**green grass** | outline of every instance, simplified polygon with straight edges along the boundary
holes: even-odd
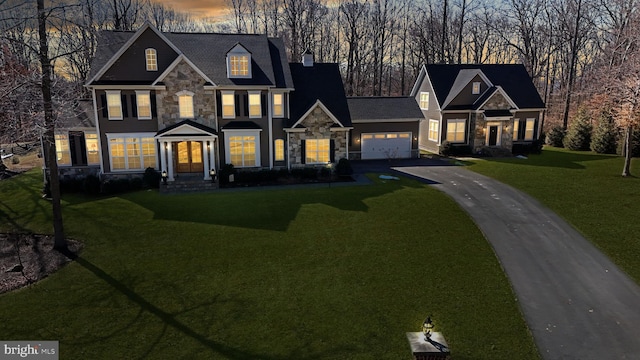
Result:
[[[640,283],[640,189],[640,178],[634,177],[624,178],[620,176],[623,166],[623,158],[617,156],[601,155],[589,152],[578,152],[550,147],[546,147],[541,155],[532,155],[527,159],[502,159],[483,161],[475,161],[468,168],[499,180],[529,193],[568,221],[606,254],[632,277]],[[640,174],[640,159],[633,159],[631,171]]]
[[[407,179],[365,186],[175,195],[163,195],[150,191],[99,199],[67,195],[63,202],[66,234],[86,244],[78,260],[34,286],[0,296],[0,339],[59,339],[62,359],[411,359],[405,332],[419,331],[423,318],[430,314],[449,342],[454,360],[477,359],[539,359],[532,338],[524,323],[510,287],[490,246],[469,218],[448,197],[431,188]],[[0,183],[0,232],[17,230],[50,233],[50,204],[38,196],[42,180],[33,172]]]

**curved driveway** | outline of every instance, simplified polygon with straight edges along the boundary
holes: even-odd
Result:
[[[457,166],[410,166],[391,169],[438,183],[433,186],[448,194],[468,212],[492,245],[511,283],[541,355],[545,360],[640,359],[640,287],[565,221],[531,197],[507,185]]]

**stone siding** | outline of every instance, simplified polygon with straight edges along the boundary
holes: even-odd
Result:
[[[496,110],[511,109],[511,106],[508,101],[501,93],[497,92],[485,103],[483,109],[488,110]]]
[[[335,157],[336,163],[339,159],[347,157],[347,146],[346,131],[331,131],[331,127],[335,124],[331,118],[318,106],[300,123],[306,128],[304,132],[293,132],[289,133],[289,147],[288,152],[293,166],[303,166],[303,157],[306,155],[302,153],[302,140],[309,139],[324,139],[328,138],[334,140],[335,148]]]
[[[215,90],[204,90],[204,86],[205,80],[188,64],[183,60],[170,72],[164,80],[166,86],[166,90],[157,92],[158,129],[160,130],[184,120],[179,115],[179,106],[177,93],[181,91],[189,91],[194,93],[193,99],[194,113],[194,119],[189,119],[210,127],[216,129],[216,111]]]

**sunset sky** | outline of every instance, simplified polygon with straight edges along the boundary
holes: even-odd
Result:
[[[168,5],[174,8],[174,10],[187,12],[196,17],[201,17],[220,16],[227,15],[228,11],[227,9],[226,0],[154,0],[154,1]]]

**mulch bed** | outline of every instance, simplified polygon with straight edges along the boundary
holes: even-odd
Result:
[[[5,233],[0,233],[0,294],[32,284],[48,276],[72,260],[65,255],[53,249],[54,238],[50,235]],[[67,240],[70,252],[77,254],[82,248],[82,243],[72,240]]]

